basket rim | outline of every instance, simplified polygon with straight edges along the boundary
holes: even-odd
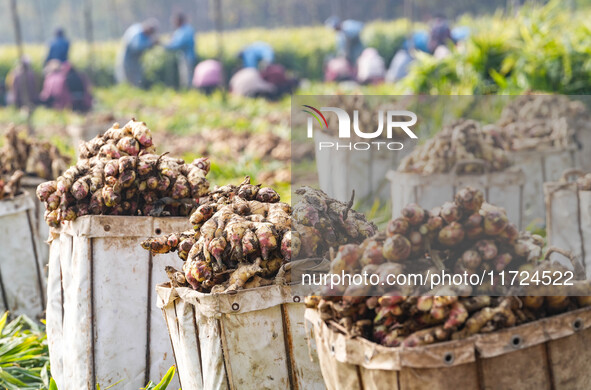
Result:
[[[486,334],[477,334],[463,340],[453,340],[424,346],[412,347],[386,347],[366,339],[358,337],[349,337],[328,327],[326,323],[321,320],[317,310],[308,308],[305,313],[306,320],[314,325],[316,341],[323,344],[339,362],[357,365],[372,369],[400,370],[406,367],[419,368],[445,368],[473,362],[481,358],[491,358],[573,335],[591,327],[591,307],[586,307],[513,327]],[[450,362],[446,358],[451,353],[454,359]],[[518,345],[512,344],[517,336],[519,341]]]
[[[8,215],[16,214],[20,212],[35,209],[34,198],[26,191],[24,191],[12,198],[9,198],[0,200],[0,217]]]

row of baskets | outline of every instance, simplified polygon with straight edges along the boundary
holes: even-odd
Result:
[[[47,300],[47,326],[53,375],[62,389],[91,389],[95,383],[112,384],[122,380],[121,389],[136,389],[149,378],[161,377],[175,361],[179,374],[177,384],[185,389],[244,388],[322,388],[326,385],[330,388],[383,388],[397,379],[401,388],[422,388],[431,382],[420,382],[417,378],[436,382],[440,388],[451,388],[442,379],[456,375],[490,385],[489,381],[475,374],[488,366],[492,375],[498,375],[500,361],[509,361],[505,354],[514,353],[515,364],[504,367],[515,375],[524,370],[544,370],[543,375],[531,374],[543,382],[554,381],[554,388],[579,388],[558,385],[588,379],[581,369],[560,362],[565,358],[562,343],[576,346],[577,355],[583,354],[591,319],[586,311],[565,314],[542,323],[508,330],[501,335],[483,336],[468,346],[461,343],[419,349],[393,365],[393,352],[365,341],[344,339],[325,327],[312,312],[307,314],[308,324],[304,319],[303,297],[293,296],[288,287],[270,286],[228,294],[202,294],[189,289],[156,284],[165,279],[164,266],[181,262],[173,254],[153,256],[140,248],[139,243],[146,237],[189,228],[189,222],[182,218],[87,216],[66,224],[52,234],[46,298],[45,292],[45,271],[35,219],[35,203],[29,194],[1,203],[0,227],[5,230],[3,246],[6,261],[26,254],[33,262],[2,267],[2,301],[12,312],[40,316]],[[585,238],[591,236],[591,193],[579,189],[567,179],[580,173],[569,171],[560,181],[546,184],[548,231],[552,243],[584,256],[591,253]],[[541,352],[553,354],[543,366],[522,367],[517,363]],[[480,345],[496,345],[495,352],[482,352]],[[512,345],[514,335],[519,336],[519,345]],[[354,351],[374,351],[363,356]]]
[[[428,209],[441,203],[440,199],[451,199],[457,190],[468,185],[483,190],[488,201],[505,208],[511,220],[518,222],[518,228],[524,228],[533,223],[545,221],[545,202],[543,190],[544,183],[558,181],[566,170],[578,167],[589,170],[591,166],[587,162],[585,152],[574,148],[538,151],[528,151],[512,152],[513,167],[504,171],[474,175],[456,174],[463,164],[479,164],[478,160],[460,161],[451,172],[427,175],[395,171],[401,160],[410,153],[417,144],[416,140],[406,141],[403,150],[393,152],[386,149],[365,151],[329,150],[319,151],[318,144],[322,142],[337,142],[333,137],[318,131],[315,136],[319,187],[331,197],[346,202],[354,189],[357,199],[374,199],[391,200],[393,216],[397,217],[404,206],[410,203],[416,203]]]
[[[588,150],[575,148],[511,152],[513,167],[504,171],[473,175],[457,173],[463,164],[479,164],[479,160],[459,161],[451,172],[426,175],[396,171],[397,164],[416,147],[416,141],[408,141],[402,151],[394,152],[386,150],[358,151],[342,151],[325,150],[319,153],[318,142],[337,142],[333,137],[318,131],[315,136],[319,187],[330,196],[342,200],[348,200],[352,191],[361,199],[390,199],[393,218],[399,217],[403,208],[409,203],[416,203],[427,209],[440,205],[442,199],[452,199],[458,190],[468,186],[482,190],[488,202],[504,208],[509,218],[521,230],[533,225],[546,226],[550,244],[570,251],[582,261],[586,267],[591,260],[585,261],[591,253],[591,192],[578,190],[575,179],[591,171]],[[587,141],[591,135],[583,134],[578,137]],[[591,263],[587,272],[591,275]]]
[[[591,324],[591,314],[585,309],[484,336],[409,350],[385,348],[363,340],[349,339],[328,329],[313,311],[305,312],[302,296],[295,296],[288,287],[278,285],[222,294],[204,294],[188,289],[156,284],[165,279],[164,265],[182,266],[173,254],[153,256],[139,246],[144,238],[192,228],[186,218],[83,216],[51,232],[49,258],[46,245],[41,243],[48,236],[39,205],[28,194],[0,203],[0,224],[3,255],[0,264],[0,291],[5,309],[42,318],[45,307],[52,373],[60,389],[93,389],[96,383],[106,386],[118,383],[118,388],[135,390],[150,379],[161,377],[176,361],[179,375],[170,386],[186,389],[299,388],[393,388],[405,389],[494,388],[583,388],[591,379],[577,357],[584,357]],[[537,219],[547,217],[550,242],[584,257],[591,253],[586,240],[591,232],[591,196],[567,180],[578,173],[571,171],[561,177],[565,169],[584,164],[577,150],[514,153],[518,169],[470,176],[453,173],[426,176],[389,171],[395,167],[401,154],[347,153],[317,155],[321,188],[334,198],[347,200],[354,188],[359,198],[384,193],[390,194],[395,218],[407,203],[417,203],[427,209],[453,197],[456,191],[467,185],[483,190],[488,201],[506,209],[509,217],[521,229]],[[543,356],[539,364],[531,365],[531,358]]]
[[[130,236],[113,223],[121,223],[121,217],[84,217],[60,231],[60,237],[52,242],[49,278],[47,322],[52,365],[57,382],[63,384],[65,389],[91,389],[93,383],[114,383],[122,379],[121,388],[134,389],[148,377],[163,374],[168,366],[176,362],[178,370],[178,384],[184,389],[240,389],[269,388],[316,389],[367,388],[386,389],[398,382],[399,389],[452,388],[530,389],[539,388],[578,389],[590,380],[584,357],[591,338],[591,310],[584,309],[487,335],[404,351],[382,347],[362,339],[350,339],[329,329],[313,310],[304,308],[303,297],[295,296],[287,286],[270,286],[224,294],[203,294],[187,288],[175,288],[167,284],[155,285],[155,281],[164,279],[158,268],[171,259],[148,259],[136,249],[140,235],[176,227],[169,221],[158,219],[133,221],[139,228]],[[122,262],[134,262],[135,274],[117,272]]]

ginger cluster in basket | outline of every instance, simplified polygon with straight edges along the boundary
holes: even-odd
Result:
[[[40,184],[37,189],[37,198],[46,205],[45,221],[54,228],[62,221],[71,221],[82,215],[115,215],[188,216],[195,205],[195,199],[207,194],[210,185],[206,178],[210,165],[206,158],[196,159],[192,164],[186,164],[183,160],[155,154],[150,131],[143,122],[132,120],[121,128],[117,123],[103,134],[80,146],[80,160],[55,180]]]
[[[358,274],[377,275],[378,283],[327,286],[316,296],[307,297],[306,303],[320,312],[322,318],[336,330],[355,336],[361,336],[386,346],[414,346],[467,337],[474,334],[512,326],[555,313],[591,304],[591,298],[584,296],[568,297],[567,291],[545,286],[532,288],[525,297],[490,297],[519,290],[499,286],[498,272],[512,270],[521,272],[528,271],[532,278],[536,271],[563,272],[568,268],[548,260],[540,262],[544,243],[541,237],[527,233],[520,233],[514,225],[508,221],[503,209],[485,203],[482,192],[468,187],[460,190],[454,200],[428,212],[413,203],[404,208],[401,217],[390,221],[386,230],[367,239],[360,245],[350,244],[341,246],[331,264],[331,274]],[[390,275],[436,273],[443,270],[455,274],[487,274],[494,270],[495,285],[488,280],[478,286],[441,284],[431,290],[428,284],[391,286],[387,281]],[[588,281],[577,281],[578,285],[572,295],[588,295],[589,285]],[[548,296],[558,292],[562,296]]]
[[[44,179],[52,179],[58,177],[62,172],[66,170],[70,163],[70,158],[61,154],[57,148],[49,142],[19,137],[16,128],[13,126],[7,129],[4,138],[4,144],[0,151],[0,173],[5,174],[11,174],[19,169],[29,175],[35,176]]]
[[[591,131],[591,118],[583,103],[576,101],[571,101],[568,97],[559,95],[524,95],[516,98],[505,106],[497,123],[484,126],[473,120],[459,119],[446,126],[432,138],[428,140],[401,161],[398,171],[425,174],[447,173],[454,171],[461,174],[472,174],[504,170],[511,164],[506,153],[511,151],[534,150],[563,149],[573,146],[576,131]],[[473,160],[480,160],[477,164]]]
[[[219,292],[286,282],[287,275],[280,269],[294,259],[320,256],[331,247],[353,241],[360,242],[375,232],[375,227],[360,214],[351,209],[350,205],[329,198],[323,192],[306,187],[297,190],[302,199],[293,207],[280,201],[279,195],[271,188],[251,184],[249,176],[238,186],[228,185],[217,188],[200,200],[200,204],[189,218],[195,230],[150,238],[142,243],[142,247],[156,254],[177,251],[180,258],[185,261],[182,272],[169,267],[167,271],[173,283],[178,286],[188,285],[201,292]]]
[[[397,170],[403,172],[426,174],[446,173],[454,171],[459,174],[474,174],[492,171],[502,171],[511,164],[504,149],[495,144],[493,138],[484,131],[480,123],[473,120],[459,119],[446,126],[432,138],[414,149],[412,153],[403,158]]]
[[[257,276],[257,284],[262,283],[260,278],[272,279],[282,265],[298,254],[299,239],[291,233],[291,207],[281,201],[276,191],[270,188],[251,184],[248,176],[239,186],[229,185],[216,188],[199,200],[199,204],[189,219],[194,229],[189,231],[150,238],[142,243],[143,248],[155,254],[177,251],[180,258],[185,261],[182,274],[169,266],[168,270],[170,278],[178,285],[187,285],[199,291],[209,292],[216,285],[220,288],[236,290],[243,287],[252,278]]]
[[[444,269],[463,274],[498,272],[505,270],[516,270],[538,259],[541,255],[543,240],[540,236],[519,232],[515,224],[509,221],[504,209],[484,202],[484,197],[482,191],[469,187],[457,191],[454,202],[448,202],[431,210],[425,210],[416,204],[408,204],[402,211],[402,216],[390,221],[385,231],[372,236],[359,245],[351,244],[341,246],[331,264],[331,272],[337,274],[344,271],[349,273],[364,272],[381,274],[407,272],[437,272]],[[490,283],[482,283],[478,288],[479,293],[494,292],[495,286]]]
[[[528,150],[563,149],[574,145],[573,138],[576,131],[591,131],[591,118],[584,104],[580,101],[570,100],[567,96],[559,95],[539,95],[531,94],[517,97],[503,109],[500,120],[494,125],[486,126],[485,130],[494,140],[496,145],[506,150],[512,150],[516,151]]]
[[[325,256],[331,248],[335,248],[350,243],[360,243],[367,238],[373,236],[377,231],[377,227],[362,214],[352,209],[353,198],[347,203],[341,202],[331,198],[321,191],[304,185],[294,192],[299,198],[293,209],[293,228],[301,238],[303,257],[310,257]]]
[[[403,296],[391,294],[390,295],[366,297],[362,296],[328,297],[307,297],[306,305],[319,311],[321,318],[333,329],[352,336],[362,337],[388,347],[406,346],[413,347],[451,340],[460,340],[479,333],[489,333],[499,329],[511,327],[563,312],[591,305],[591,299],[587,296],[530,296],[518,297],[514,296],[494,297],[484,295],[478,296]],[[442,289],[441,294],[447,292]]]

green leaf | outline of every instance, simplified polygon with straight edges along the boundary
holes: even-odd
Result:
[[[48,390],[58,390],[57,384],[56,383],[54,379],[52,378],[51,377],[49,386]]]
[[[164,390],[167,388],[175,374],[176,368],[173,364],[169,369],[162,379],[157,385],[153,384],[153,382],[149,382],[143,390]]]
[[[7,321],[8,316],[8,312],[4,312],[1,319],[0,320],[0,335],[1,335],[3,331]]]
[[[17,385],[20,386],[25,386],[28,385],[15,377],[5,370],[4,369],[0,369],[0,379],[11,384]]]
[[[502,89],[508,88],[507,87],[508,83],[504,76],[499,73],[495,70],[490,68],[489,73],[491,77],[498,86]]]
[[[112,388],[118,384],[124,381],[124,379],[122,379],[112,384],[105,388],[105,390],[111,389]],[[100,390],[99,384],[97,384],[97,390]]]

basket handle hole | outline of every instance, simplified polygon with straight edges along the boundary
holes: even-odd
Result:
[[[445,364],[449,365],[453,364],[454,360],[454,354],[450,352],[448,352],[444,354],[443,360]]]
[[[576,331],[578,331],[582,329],[583,327],[583,321],[581,318],[577,318],[573,321],[572,326],[572,328]]]
[[[517,348],[521,346],[523,341],[520,335],[514,335],[511,339],[511,345],[516,348]]]

